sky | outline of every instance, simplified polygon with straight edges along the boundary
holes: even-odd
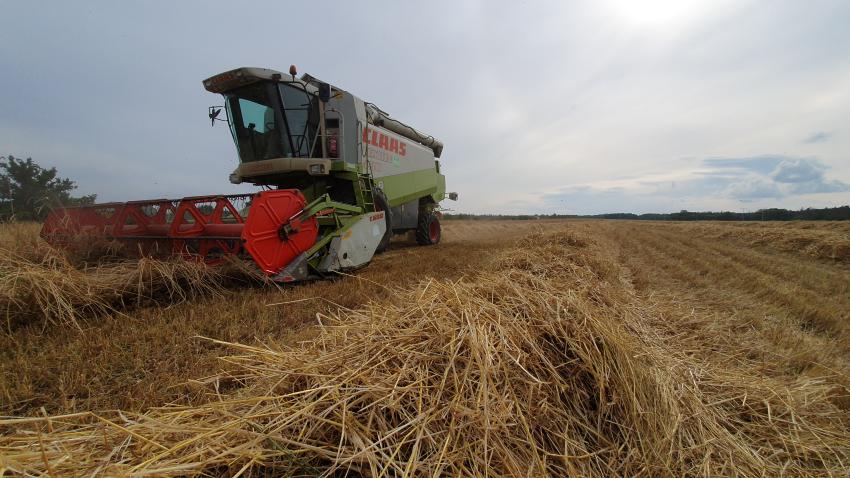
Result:
[[[443,204],[454,212],[573,214],[715,210],[752,211],[766,207],[804,208],[850,204],[850,3],[845,0],[733,0],[458,1],[256,2],[180,1],[0,2],[0,155],[28,157],[78,182],[78,195],[96,193],[102,202],[247,191],[250,187],[229,185],[228,176],[238,161],[227,127],[210,127],[206,107],[221,104],[220,97],[203,90],[202,79],[236,67],[253,66],[288,71],[289,64],[374,103],[397,118],[439,138],[446,145],[440,162],[449,190],[459,192],[459,201]]]

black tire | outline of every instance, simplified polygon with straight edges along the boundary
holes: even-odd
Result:
[[[384,235],[376,248],[375,253],[378,254],[385,252],[389,248],[390,242],[393,232],[392,233],[391,213],[386,196],[380,189],[375,189],[373,193],[375,211],[384,211],[385,215],[386,230]]]
[[[419,217],[416,233],[416,242],[420,245],[434,245],[439,243],[441,238],[441,227],[438,213],[434,211],[421,211]]]

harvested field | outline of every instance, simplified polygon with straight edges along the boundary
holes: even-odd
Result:
[[[427,278],[455,279],[478,271],[493,252],[510,246],[528,229],[516,227],[516,222],[489,221],[482,223],[448,224],[445,239],[437,248],[421,248],[401,236],[390,251],[379,256],[355,278],[285,287],[215,287],[216,282],[201,282],[193,287],[207,286],[216,288],[188,303],[178,282],[173,294],[161,292],[153,297],[160,306],[139,308],[137,295],[127,294],[123,304],[102,305],[93,315],[81,316],[85,312],[72,307],[73,320],[55,321],[57,306],[43,314],[22,283],[5,282],[9,286],[0,295],[2,310],[7,311],[6,321],[27,317],[25,325],[7,329],[0,339],[0,414],[11,415],[36,413],[43,407],[50,413],[66,413],[80,410],[117,408],[137,411],[167,402],[192,403],[201,396],[198,391],[185,385],[187,380],[217,373],[224,348],[195,338],[201,336],[232,342],[251,343],[289,342],[313,333],[309,326],[316,324],[316,315],[342,307],[355,308],[372,299],[391,297],[395,287],[409,286]],[[57,284],[79,285],[68,281],[61,270],[28,267],[21,270],[43,277],[53,273],[55,282],[42,285],[59,293],[56,304],[82,303],[74,288],[61,289]],[[26,251],[50,249],[37,239],[37,226],[20,224],[0,237],[16,237],[7,250]],[[532,228],[545,230],[561,226],[559,222],[541,222]],[[215,271],[183,263],[188,269],[215,276]],[[92,303],[105,304],[103,295],[92,294]],[[142,295],[142,305],[151,303],[150,293]],[[69,265],[71,276],[81,275],[80,271]],[[124,276],[121,283],[131,283]],[[121,266],[132,270],[132,264]]]
[[[733,231],[769,230],[770,235],[811,235],[838,251],[850,244],[843,224],[727,225],[585,221],[483,222],[446,222],[443,244],[423,249],[401,241],[354,277],[281,289],[253,284],[234,285],[188,297],[146,291],[147,301],[114,305],[102,312],[79,308],[72,323],[37,312],[0,338],[3,413],[29,417],[0,420],[0,471],[37,475],[132,474],[162,476],[209,475],[303,475],[620,476],[848,476],[850,466],[850,269],[844,259],[785,246],[777,239],[765,244]]]
[[[825,260],[850,264],[850,225],[845,222],[833,222],[798,221],[785,223],[777,222],[740,222],[680,223],[676,226],[689,234],[704,238],[729,240],[744,246],[752,246],[773,249],[784,252],[793,252]]]

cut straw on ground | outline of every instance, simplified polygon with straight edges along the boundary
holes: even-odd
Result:
[[[8,330],[23,324],[39,323],[45,326],[73,326],[79,328],[81,319],[121,311],[129,307],[150,304],[171,304],[222,292],[224,284],[236,280],[261,280],[257,274],[236,261],[221,267],[210,267],[198,261],[177,259],[159,260],[143,257],[138,259],[102,254],[109,247],[93,243],[87,248],[78,247],[70,253],[56,249],[37,237],[31,224],[5,224],[0,237],[0,316]],[[93,263],[86,262],[99,253],[100,260]]]
[[[697,336],[699,325],[681,317],[678,331],[655,303],[636,295],[608,251],[587,237],[571,232],[533,236],[495,258],[489,269],[472,278],[455,281],[428,281],[389,300],[321,317],[322,328],[316,339],[290,347],[262,347],[231,344],[234,355],[225,358],[229,372],[211,378],[232,391],[228,394],[211,393],[209,404],[195,407],[160,407],[141,414],[121,413],[0,421],[0,469],[19,474],[179,476],[194,475],[295,476],[731,476],[846,476],[850,462],[848,412],[827,399],[835,388],[825,380],[793,379],[761,374],[745,357],[720,363],[705,359],[698,340],[671,341],[672,333]]]

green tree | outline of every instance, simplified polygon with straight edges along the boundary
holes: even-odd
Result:
[[[71,193],[77,186],[73,180],[58,177],[56,168],[44,169],[30,158],[24,160],[10,155],[6,157],[0,157],[0,219],[5,220],[12,218],[23,220],[43,220],[53,207],[91,204],[96,200],[96,195],[90,195],[79,197],[72,197]]]

